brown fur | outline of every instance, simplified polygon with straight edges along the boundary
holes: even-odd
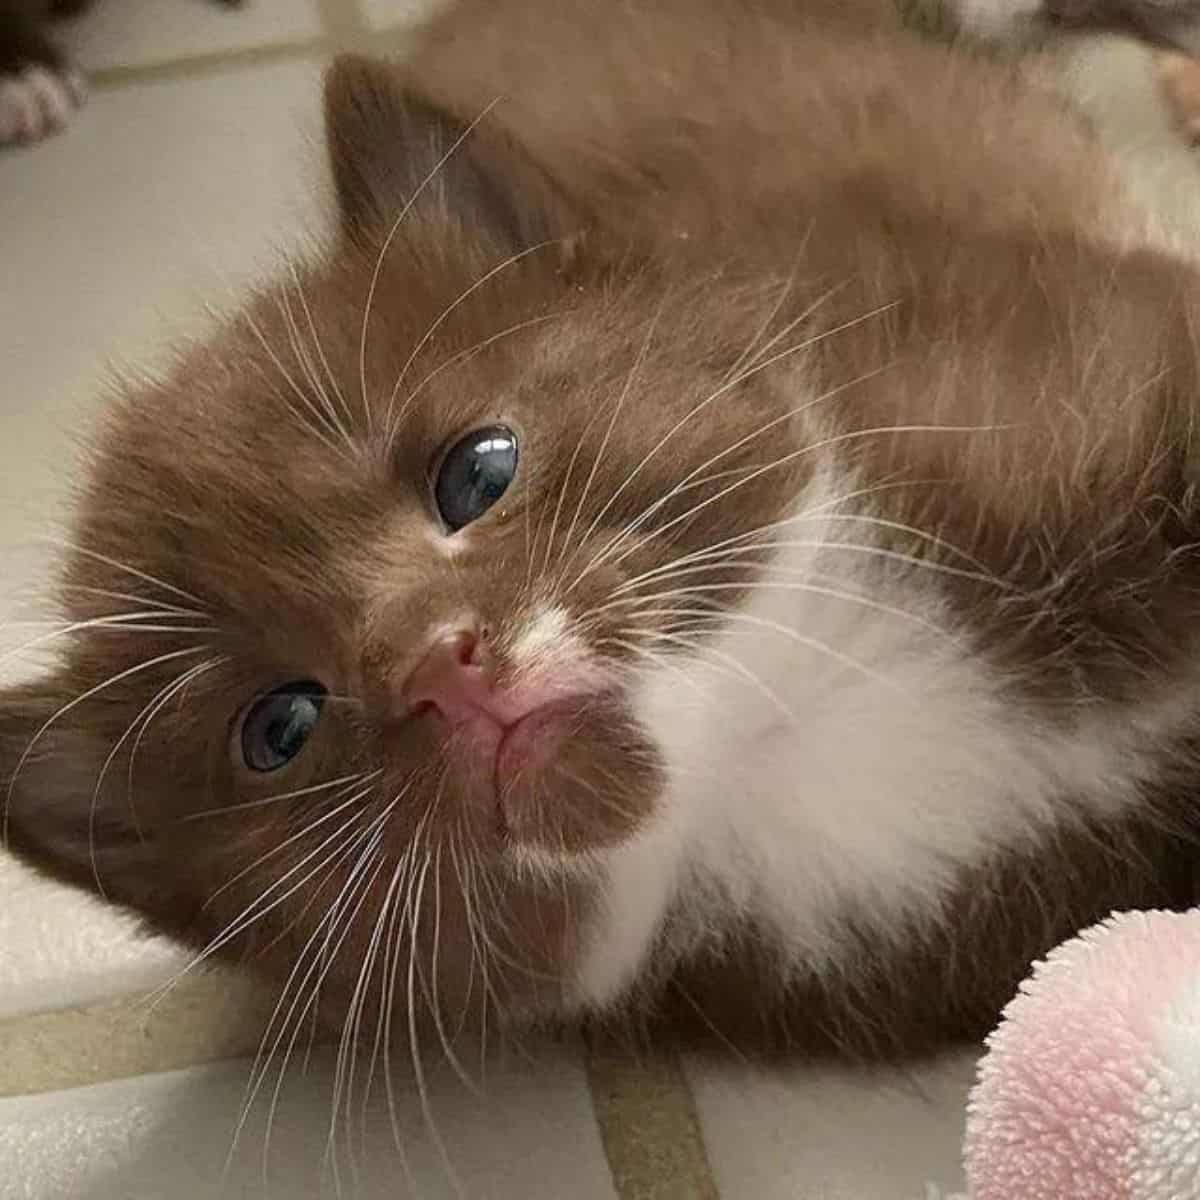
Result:
[[[186,352],[164,383],[135,386],[115,404],[93,451],[59,597],[69,622],[100,620],[126,607],[161,611],[153,634],[94,625],[64,634],[54,674],[0,696],[0,763],[11,784],[6,824],[13,848],[51,874],[104,893],[197,947],[211,942],[274,884],[280,903],[221,947],[279,979],[347,935],[318,991],[331,1021],[353,1016],[361,970],[367,1022],[385,1005],[554,1016],[594,893],[585,871],[551,879],[511,868],[503,839],[582,856],[631,834],[654,808],[662,763],[619,696],[581,714],[577,739],[529,785],[528,826],[506,834],[461,755],[395,698],[430,629],[466,604],[491,631],[501,671],[540,588],[549,588],[617,679],[629,660],[619,622],[598,610],[620,580],[777,519],[809,478],[810,460],[754,474],[814,434],[788,415],[799,385],[832,391],[813,419],[876,492],[867,510],[896,524],[882,546],[968,573],[941,576],[944,597],[1021,707],[1052,723],[1082,705],[1121,706],[1178,681],[1195,660],[1200,576],[1194,446],[1196,272],[1168,257],[1118,245],[1109,166],[1074,119],[1007,71],[902,34],[885,4],[757,2],[467,0],[431,27],[403,68],[345,59],[327,82],[327,117],[343,228],[329,251],[256,296],[209,344]],[[1162,748],[1177,772],[1135,819],[1079,827],[963,879],[945,898],[945,921],[888,947],[864,944],[849,913],[844,973],[775,986],[755,929],[729,936],[674,980],[716,1020],[730,977],[755,1030],[800,1030],[862,1050],[918,1049],[986,1026],[1034,955],[1111,906],[1193,900],[1190,745]],[[521,478],[452,560],[431,547],[429,464],[461,432],[502,419],[522,435]],[[250,778],[229,750],[239,711],[277,683],[316,676],[335,692],[314,742],[282,778]],[[565,575],[712,456],[746,484],[568,592]],[[792,320],[807,348],[754,372],[634,477],[643,455]],[[329,793],[271,796],[375,771],[339,843]],[[391,932],[414,925],[422,991],[397,1000]],[[655,512],[657,529],[721,489],[711,478]],[[306,859],[329,835],[346,855],[305,876]],[[594,488],[583,466],[607,428],[611,433]],[[719,561],[695,582],[745,579]],[[693,617],[665,629],[702,637],[709,622]],[[554,509],[582,513],[572,544]],[[964,432],[866,433],[936,424]],[[219,659],[173,694],[183,669]],[[371,959],[372,932],[384,929],[389,950]],[[499,262],[544,242],[477,287]]]

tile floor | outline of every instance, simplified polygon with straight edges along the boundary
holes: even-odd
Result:
[[[971,1059],[956,1059],[914,1076],[777,1074],[685,1064],[682,1070],[607,1064],[573,1046],[543,1047],[492,1066],[485,1100],[474,1099],[446,1072],[431,1072],[428,1103],[442,1142],[431,1136],[413,1081],[399,1080],[395,1116],[408,1162],[396,1157],[386,1105],[372,1105],[350,1162],[326,1158],[331,1062],[321,1053],[281,1093],[267,1154],[259,1104],[228,1167],[226,1161],[248,1074],[249,1032],[264,1000],[246,983],[218,975],[199,979],[153,1011],[142,999],[181,964],[179,953],[95,905],[36,880],[0,856],[0,1200],[199,1200],[203,1197],[461,1196],[529,1199],[932,1200],[962,1187],[957,1158]],[[418,0],[255,0],[231,13],[195,0],[112,0],[64,35],[97,81],[90,105],[66,135],[35,151],[0,155],[0,618],[0,654],[31,636],[29,597],[47,558],[46,541],[72,472],[73,435],[89,421],[113,364],[150,361],[169,335],[197,327],[206,301],[223,302],[272,255],[322,222],[317,86],[320,67],[336,43],[412,21],[426,5]],[[1143,71],[1136,52],[1114,51],[1108,75]],[[1178,220],[1200,219],[1190,189],[1174,191]],[[1105,93],[1081,57],[1076,74],[1101,102]],[[1115,138],[1136,141],[1157,118],[1153,113]],[[0,658],[0,675],[31,668],[26,659]]]

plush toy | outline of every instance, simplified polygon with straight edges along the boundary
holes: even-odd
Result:
[[[1115,916],[1055,950],[1033,970],[990,1039],[969,1108],[965,1158],[972,1200],[1200,1200],[1200,909],[1184,914],[1152,912]]]

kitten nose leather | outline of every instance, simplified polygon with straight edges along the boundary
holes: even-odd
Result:
[[[410,711],[431,705],[453,724],[491,714],[495,706],[493,662],[485,644],[475,633],[460,631],[440,638],[434,643],[409,676],[402,689],[403,699]]]

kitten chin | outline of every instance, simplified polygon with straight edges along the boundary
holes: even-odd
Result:
[[[340,221],[331,245],[262,287],[206,344],[186,348],[164,380],[130,387],[96,435],[61,576],[57,669],[0,697],[6,833],[14,849],[51,875],[101,893],[197,948],[263,971],[283,992],[271,1035],[289,1036],[311,1013],[371,1039],[594,1014],[653,1021],[681,1003],[722,1037],[877,1053],[919,1050],[987,1027],[1035,955],[1112,908],[1192,902],[1199,569],[1194,444],[1196,269],[1151,246],[1087,132],[1010,71],[885,28],[892,6],[860,0],[861,36],[843,7],[752,0],[621,5],[471,0],[432,22],[403,66],[343,58],[326,78],[326,128]]]

